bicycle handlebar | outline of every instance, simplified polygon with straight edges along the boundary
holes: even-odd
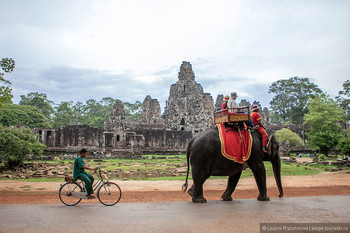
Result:
[[[101,168],[100,167],[96,167],[96,172],[97,170],[100,174],[101,172]]]

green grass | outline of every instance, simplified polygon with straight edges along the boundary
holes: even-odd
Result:
[[[97,162],[89,158],[85,160],[87,165],[93,167],[101,166],[102,170],[113,171],[120,168],[123,172],[128,171],[135,171],[147,174],[150,173],[166,173],[170,170],[181,169],[187,168],[186,161],[186,155],[143,155],[141,159],[105,159],[101,162]],[[281,170],[282,176],[291,175],[313,175],[323,171],[332,171],[330,170],[336,166],[330,165],[322,165],[318,164],[314,165],[307,165],[295,163],[286,163],[281,160]],[[50,166],[63,165],[72,167],[66,171],[71,174],[73,171],[74,160],[55,160],[53,161],[29,161],[25,163],[44,163]],[[179,176],[170,176],[164,175],[160,177],[151,177],[140,179],[133,179],[136,180],[185,180],[186,174],[183,173]],[[39,182],[50,182],[63,181],[65,178],[31,178],[24,181]],[[273,176],[272,166],[270,162],[264,162],[267,176]],[[242,178],[247,177],[252,177],[253,175],[249,168],[242,172]],[[218,176],[220,177],[211,177],[211,179],[226,179],[227,177]],[[343,167],[344,170],[350,170],[350,167]],[[11,180],[24,180],[17,178],[12,178]],[[0,180],[9,180],[5,177]],[[337,157],[332,157],[332,162]],[[295,154],[291,156],[298,157]],[[119,179],[113,177],[110,179]],[[193,177],[189,177],[190,180]]]

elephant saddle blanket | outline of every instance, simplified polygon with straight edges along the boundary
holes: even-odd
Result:
[[[249,159],[251,153],[252,143],[252,139],[251,134],[249,130],[241,130],[236,128],[232,128],[227,125],[221,124],[217,124],[220,139],[222,155],[228,159],[238,163],[242,164]]]

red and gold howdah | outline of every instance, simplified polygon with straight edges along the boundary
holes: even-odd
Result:
[[[242,122],[249,121],[249,113],[250,115],[249,107],[240,107],[242,108],[235,109],[236,113],[227,113],[227,110],[216,111],[214,115],[214,120],[215,124],[227,123],[232,122]]]

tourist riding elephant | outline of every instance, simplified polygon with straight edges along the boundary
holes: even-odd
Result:
[[[228,180],[228,184],[226,189],[222,196],[223,201],[232,201],[232,195],[240,178],[244,165],[230,160],[224,157],[221,152],[221,145],[219,137],[219,133],[217,129],[212,129],[200,133],[189,141],[187,149],[187,175],[183,190],[185,192],[188,186],[188,178],[190,165],[191,163],[192,171],[193,186],[187,191],[192,197],[192,201],[196,203],[205,203],[206,201],[203,195],[203,183],[211,176],[229,176]],[[271,152],[269,155],[262,153],[261,135],[256,131],[251,133],[253,142],[250,157],[246,162],[253,173],[259,190],[259,196],[256,198],[260,201],[269,201],[269,197],[267,196],[266,179],[266,173],[263,161],[271,161],[276,181],[279,191],[279,197],[283,197],[283,192],[281,180],[281,168],[278,143],[274,137],[271,138]]]

